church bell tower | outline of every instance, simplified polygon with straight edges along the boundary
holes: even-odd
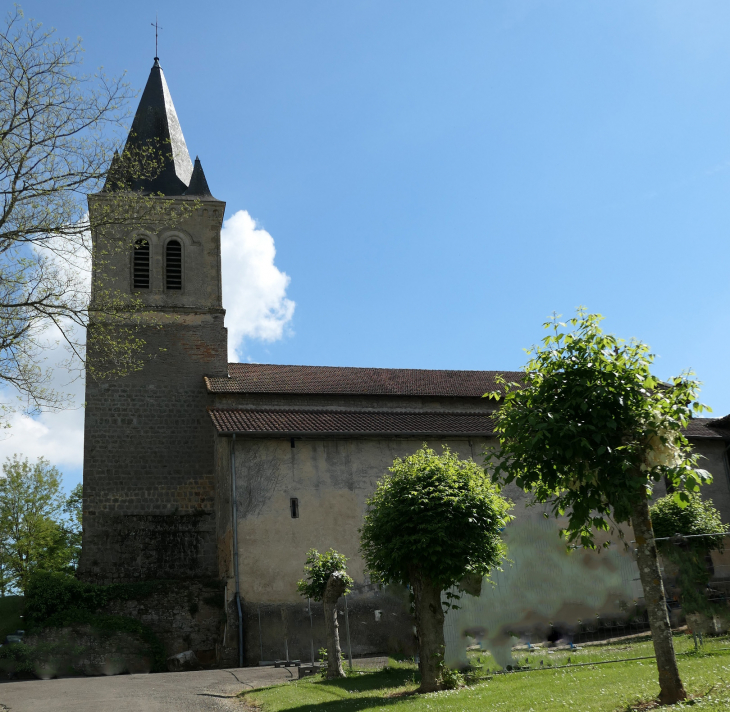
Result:
[[[84,460],[83,546],[78,574],[85,580],[104,583],[167,579],[200,579],[216,577],[215,494],[213,438],[208,417],[204,376],[227,376],[227,339],[222,305],[220,239],[225,203],[212,197],[199,159],[192,162],[162,69],[156,57],[123,152],[113,163],[103,191],[89,197],[94,255],[91,314],[113,337],[114,331],[141,344],[138,367],[125,373],[87,367]],[[100,228],[111,204],[121,205],[129,197],[130,219]],[[106,317],[103,302],[111,294],[129,305],[129,312]],[[156,169],[129,173],[129,157],[157,157]],[[100,357],[89,338],[89,365]]]

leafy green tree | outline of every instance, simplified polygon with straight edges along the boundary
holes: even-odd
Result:
[[[83,495],[83,486],[80,482],[72,489],[70,495],[65,499],[63,510],[67,516],[63,527],[65,534],[65,544],[69,553],[69,572],[74,571],[78,568],[78,563],[81,551],[82,537],[82,517]]]
[[[705,409],[696,399],[700,384],[689,373],[663,384],[650,372],[654,357],[645,344],[634,340],[627,343],[600,330],[601,314],[587,314],[582,307],[569,323],[573,331],[563,332],[567,325],[554,318],[544,325],[552,332],[530,351],[523,382],[507,384],[490,396],[504,401],[494,417],[499,446],[488,453],[486,463],[498,483],[514,483],[533,495],[536,502],[549,503],[556,517],[567,516],[567,525],[563,531],[568,541],[595,548],[595,531],[610,532],[612,525],[630,521],[634,532],[639,570],[657,659],[662,703],[674,703],[686,697],[677,667],[648,503],[656,483],[664,479],[676,490],[675,501],[685,504],[711,475],[696,467],[696,460],[682,431],[693,413]]]
[[[297,583],[297,589],[302,596],[323,602],[327,640],[327,678],[336,678],[345,677],[342,660],[336,604],[339,598],[351,590],[353,580],[346,572],[347,557],[331,549],[321,554],[315,549],[311,549],[307,553],[304,569],[305,577]]]
[[[13,589],[12,580],[12,576],[9,565],[10,561],[10,556],[5,547],[5,542],[0,539],[0,597],[4,597],[10,594],[11,590]]]
[[[727,531],[720,513],[713,505],[712,500],[704,500],[697,494],[692,494],[688,502],[679,503],[672,493],[658,500],[650,508],[655,537],[662,539],[669,537],[672,539],[657,542],[658,549],[665,561],[671,562],[677,570],[677,580],[680,590],[682,608],[685,614],[699,613],[711,615],[715,611],[705,594],[710,578],[710,571],[707,565],[707,559],[711,551],[723,548],[724,540],[722,535]]]
[[[491,483],[481,467],[470,460],[461,460],[447,448],[439,455],[425,445],[422,449],[403,459],[396,459],[370,499],[361,534],[361,548],[372,579],[385,584],[394,583],[410,586],[413,597],[419,650],[420,692],[429,692],[443,688],[444,643],[442,594],[469,578],[486,576],[503,561],[506,549],[499,533],[512,518],[508,513],[513,504],[500,496],[498,487]],[[451,592],[446,598],[459,597]]]
[[[21,460],[17,455],[7,459],[2,468],[4,477],[0,478],[0,547],[3,553],[3,568],[5,588],[9,591],[19,589],[24,592],[32,572],[36,570],[69,571],[78,557],[79,542],[75,533],[76,525],[69,523],[63,515],[67,502],[61,491],[61,477],[59,471],[42,458],[32,465],[27,459]]]

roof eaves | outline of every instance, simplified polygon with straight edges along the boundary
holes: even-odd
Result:
[[[495,437],[494,433],[487,431],[461,432],[425,431],[400,432],[386,431],[382,432],[374,431],[291,431],[284,430],[278,431],[231,430],[216,430],[217,436],[233,436],[264,437],[286,439],[286,438],[319,439],[323,437],[359,437],[382,438],[401,438],[405,439],[417,437],[439,437],[458,438]]]

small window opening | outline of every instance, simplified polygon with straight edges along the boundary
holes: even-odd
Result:
[[[290,510],[292,518],[299,518],[299,509],[298,498],[290,498]]]
[[[166,290],[181,290],[182,286],[182,246],[178,240],[170,240],[166,246]]]
[[[150,249],[149,242],[145,239],[139,239],[134,243],[133,256],[133,289],[148,289],[150,282]]]

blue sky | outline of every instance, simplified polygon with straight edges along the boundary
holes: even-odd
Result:
[[[526,361],[523,350],[544,336],[540,325],[553,310],[569,316],[580,303],[606,316],[606,329],[620,336],[641,338],[658,354],[656,373],[665,378],[692,367],[704,383],[703,396],[719,416],[730,412],[730,380],[726,374],[730,347],[730,72],[730,4],[723,2],[613,2],[492,0],[488,2],[261,0],[241,2],[65,2],[25,1],[25,14],[84,41],[88,69],[102,65],[110,75],[127,71],[129,81],[141,91],[153,60],[155,10],[161,26],[159,54],[192,157],[200,155],[213,195],[227,201],[229,216],[243,209],[274,239],[276,268],[290,277],[285,296],[296,304],[278,339],[247,338],[238,351],[240,358],[276,363],[460,369],[516,369]],[[67,464],[70,478],[79,478],[78,464]]]

